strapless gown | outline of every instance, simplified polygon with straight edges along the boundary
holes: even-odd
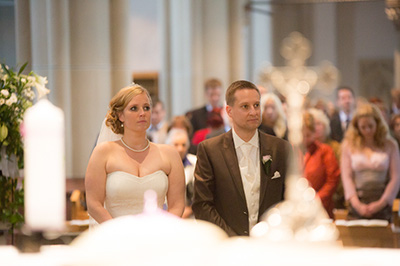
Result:
[[[117,171],[107,174],[106,186],[105,207],[113,218],[126,215],[133,215],[141,213],[143,211],[144,203],[144,193],[148,190],[152,190],[156,192],[157,196],[157,204],[159,208],[162,208],[165,201],[166,194],[168,189],[168,177],[161,169],[151,174],[141,177],[136,176],[132,174],[121,171]],[[97,223],[92,223],[93,225]]]

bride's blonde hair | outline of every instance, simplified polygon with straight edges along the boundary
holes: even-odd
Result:
[[[373,104],[363,102],[358,105],[353,118],[345,135],[345,139],[349,144],[352,150],[360,150],[365,144],[364,139],[358,127],[358,122],[360,118],[366,117],[370,117],[374,119],[376,123],[376,130],[374,136],[374,144],[379,148],[385,148],[386,141],[389,137],[389,132],[387,124],[384,120],[382,115],[378,108]]]
[[[109,104],[109,110],[108,110],[105,123],[115,134],[123,134],[124,132],[123,123],[119,120],[119,116],[128,104],[135,96],[145,93],[149,100],[151,107],[152,105],[152,101],[150,96],[147,90],[141,86],[137,84],[132,84],[132,85],[122,88],[111,100]]]

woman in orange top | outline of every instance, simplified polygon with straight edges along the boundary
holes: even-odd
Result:
[[[303,135],[305,151],[304,157],[304,176],[309,182],[311,187],[315,190],[317,195],[321,200],[324,207],[331,218],[333,218],[333,212],[334,204],[332,197],[335,191],[340,178],[340,169],[333,150],[329,145],[322,143],[316,140],[315,131],[315,124],[313,116],[310,113],[306,112],[303,117]]]

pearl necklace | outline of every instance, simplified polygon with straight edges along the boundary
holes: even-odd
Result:
[[[124,142],[123,138],[120,139],[123,145],[130,150],[134,152],[142,152],[149,148],[150,142],[146,137],[147,143],[146,147],[145,147],[142,149],[138,150],[134,149],[129,146]]]

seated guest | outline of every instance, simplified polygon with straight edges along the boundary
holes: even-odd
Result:
[[[186,116],[182,115],[180,116],[174,116],[169,124],[168,129],[168,133],[173,129],[179,128],[180,129],[184,129],[190,137],[192,135],[193,131],[192,126],[189,120]]]
[[[184,212],[181,218],[193,218],[193,212],[191,207],[192,203],[193,194],[194,172],[197,159],[195,155],[189,154],[188,151],[190,144],[189,136],[186,130],[178,128],[174,128],[169,131],[167,138],[166,144],[173,145],[178,152],[182,160],[184,167],[185,174],[186,192],[186,202]]]
[[[314,104],[314,108],[319,110],[323,111],[323,112],[328,118],[329,120],[331,116],[332,117],[335,112],[335,108],[334,103],[330,101],[326,101],[322,99],[318,99],[316,103]]]
[[[211,137],[217,136],[220,134],[225,133],[224,122],[219,112],[211,112],[207,120],[207,128],[201,129],[195,132],[192,139],[192,145],[193,145],[197,146],[200,142]]]
[[[387,126],[382,117],[380,112],[374,105],[367,103],[362,103],[357,109],[346,134],[342,146],[341,171],[346,201],[347,199],[350,203],[349,218],[356,218],[381,219],[390,220],[392,213],[392,204],[398,192],[400,184],[400,157],[397,143],[389,136],[389,132]]]
[[[161,144],[165,143],[165,141],[167,134],[168,125],[166,121],[165,120],[166,111],[165,110],[164,105],[159,99],[155,99],[153,102],[151,121],[151,125],[147,131],[147,134],[150,140],[155,143],[159,143]]]
[[[318,141],[326,144],[330,146],[333,150],[336,158],[339,163],[340,161],[340,143],[335,140],[331,139],[330,134],[330,123],[329,119],[325,113],[321,110],[312,108],[307,111],[313,116],[315,123],[315,136]],[[340,178],[335,192],[333,196],[334,208],[341,209],[345,208],[345,204],[343,188]]]
[[[192,125],[193,129],[193,133],[199,130],[207,128],[207,120],[209,116],[210,116],[212,112],[220,112],[221,108],[222,82],[215,78],[211,78],[206,81],[204,86],[205,92],[205,97],[207,102],[205,106],[192,110],[191,110],[185,114],[189,119]],[[188,151],[193,154],[197,154],[197,146],[192,144]],[[191,141],[193,137],[191,134],[190,139],[191,137]]]
[[[391,123],[390,122],[390,118],[389,111],[386,107],[385,104],[381,98],[377,97],[370,97],[368,101],[376,106],[380,111],[382,115],[382,116],[387,124]]]
[[[333,150],[329,145],[322,143],[316,139],[316,134],[314,117],[309,112],[305,112],[303,116],[303,136],[305,149],[304,160],[304,176],[309,182],[311,186],[316,192],[329,216],[333,219],[333,212],[334,204],[332,198],[340,177],[340,171],[338,163]]]
[[[193,132],[196,132],[198,130],[203,129],[207,127],[207,119],[209,115],[210,115],[212,111],[220,111],[222,106],[221,107],[222,84],[220,80],[213,78],[206,81],[204,86],[207,103],[206,105],[200,108],[189,111],[186,115],[189,118],[193,128]]]
[[[261,98],[260,104],[262,115],[262,120],[259,129],[264,132],[271,135],[288,140],[288,134],[286,121],[286,117],[285,113],[283,109],[281,100],[275,94],[271,93],[266,93]]]
[[[355,105],[355,98],[354,91],[349,87],[344,86],[337,88],[336,93],[336,102],[338,110],[331,116],[330,124],[331,130],[331,138],[339,142],[341,142],[353,116],[353,113]]]
[[[392,116],[391,123],[390,122],[392,135],[394,137],[399,147],[400,145],[400,114],[396,114]]]
[[[391,91],[391,105],[392,103],[390,110],[390,114],[400,114],[400,88],[393,88]]]
[[[392,136],[393,136],[397,143],[399,148],[400,148],[400,114],[394,114],[392,117],[390,125],[391,129]],[[400,189],[398,193],[398,194],[396,198],[400,198]]]
[[[313,108],[306,110],[313,116],[315,124],[315,136],[318,141],[322,143],[328,144],[332,148],[335,153],[335,157],[339,162],[340,156],[340,144],[338,141],[331,139],[330,134],[331,130],[330,129],[330,122],[328,116],[321,110]]]

